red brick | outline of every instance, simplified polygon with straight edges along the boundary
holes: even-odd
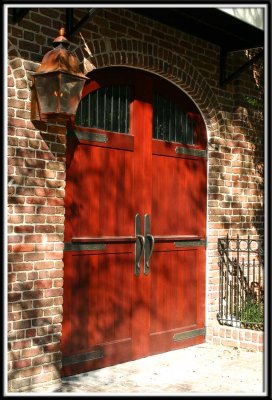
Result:
[[[49,225],[45,224],[47,225],[36,225],[35,230],[35,232],[40,233],[54,233],[55,231],[55,226],[53,225]]]
[[[13,290],[16,291],[21,291],[30,290],[33,286],[33,282],[18,282],[13,284]]]
[[[8,293],[8,301],[11,302],[15,302],[20,300],[21,298],[21,293]]]
[[[21,341],[15,342],[13,344],[13,350],[23,349],[28,348],[31,346],[31,340],[23,340],[25,341]]]
[[[41,373],[42,372],[42,368],[41,366],[39,367],[32,367],[21,371],[20,373],[20,377],[24,378],[25,377],[29,377],[37,375]]]
[[[44,356],[40,356],[33,358],[32,363],[33,367],[35,365],[43,365],[43,364],[51,362],[51,355],[42,355]]]
[[[39,290],[35,290],[31,291],[25,291],[23,294],[23,299],[39,299],[43,297],[43,291]]]
[[[22,312],[22,317],[25,319],[33,319],[39,317],[41,317],[43,315],[43,311],[38,309],[30,309],[32,310],[27,310]]]
[[[8,315],[8,321],[16,321],[21,320],[22,316],[22,313],[20,312],[9,312]]]
[[[31,366],[31,360],[29,359],[24,359],[26,360],[22,360],[14,361],[13,360],[12,365],[14,369],[18,369],[25,368]]]
[[[27,329],[26,332],[26,337],[28,338],[32,337],[31,338],[36,336],[36,329]]]
[[[24,256],[24,261],[37,261],[44,260],[45,256],[45,254],[40,252],[41,253],[36,252],[34,253],[25,253]]]
[[[36,356],[42,353],[42,349],[38,347],[34,347],[36,348],[33,348],[22,350],[22,358],[28,358]]]
[[[44,373],[41,375],[34,376],[32,379],[32,384],[37,384],[51,381],[52,379],[52,375],[49,371],[49,373]]]
[[[28,271],[33,269],[33,264],[31,263],[24,263],[23,262],[19,263],[13,264],[13,271]]]
[[[36,281],[35,281],[34,285],[35,289],[45,289],[52,288],[52,280],[38,280]]]
[[[48,198],[47,201],[47,205],[50,206],[60,206],[64,205],[64,199],[60,198]]]
[[[42,214],[55,214],[56,210],[55,207],[51,207],[41,206],[42,207],[37,207],[37,213]]]
[[[19,235],[9,235],[8,238],[8,243],[18,243],[22,242],[23,237]]]
[[[46,220],[46,216],[40,215],[26,215],[25,218],[25,222],[28,223],[34,223],[32,224],[39,223],[44,223]]]
[[[59,288],[55,289],[48,289],[44,290],[44,296],[47,297],[53,297],[62,296],[63,294],[63,290],[62,288]]]
[[[48,299],[35,300],[33,305],[35,309],[36,308],[49,307],[53,305],[53,299],[49,298],[50,299],[46,298]]]
[[[29,252],[34,251],[34,245],[28,244],[17,244],[19,245],[14,245],[13,247],[13,251],[16,252]],[[25,260],[27,260],[26,258]]]
[[[27,235],[25,238],[25,242],[28,243],[41,243],[43,239],[42,235],[34,234],[36,235]]]
[[[53,286],[56,287],[63,287],[63,279],[55,279],[53,283]]]
[[[54,268],[54,265],[52,261],[38,261],[40,262],[36,262],[34,268],[35,270],[50,269]]]
[[[30,225],[20,225],[22,226],[18,226],[14,228],[14,231],[17,233],[32,233],[34,231],[34,227]]]
[[[44,346],[44,348],[43,348],[45,353],[49,353],[58,352],[60,350],[60,346],[59,343],[49,343]]]

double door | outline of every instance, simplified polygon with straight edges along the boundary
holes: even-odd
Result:
[[[86,85],[76,119],[72,121],[67,133],[67,162],[64,267],[64,291],[62,345],[63,364],[62,375],[66,376],[123,362],[203,342],[205,338],[205,255],[206,221],[206,135],[204,123],[194,103],[175,87],[153,75],[135,70],[117,68],[93,72],[90,82]]]

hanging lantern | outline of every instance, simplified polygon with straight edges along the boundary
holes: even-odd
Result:
[[[75,115],[80,101],[82,92],[85,82],[88,78],[80,71],[78,59],[68,50],[69,44],[68,40],[64,36],[64,28],[60,28],[59,35],[53,42],[54,49],[45,54],[40,66],[37,70],[33,77],[32,100],[32,120],[63,122],[67,121],[70,117]]]

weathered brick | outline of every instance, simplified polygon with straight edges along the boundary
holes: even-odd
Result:
[[[42,365],[46,363],[50,363],[51,361],[51,355],[44,355],[42,356],[38,356],[33,358],[32,360],[32,364],[33,366]]]
[[[15,342],[13,344],[13,350],[23,349],[28,348],[31,346],[31,340],[23,340],[25,341],[21,341]]]
[[[38,367],[33,367],[25,369],[21,371],[20,372],[20,377],[22,378],[34,376],[40,374],[42,371],[42,367],[40,366]]]
[[[34,284],[35,289],[45,289],[52,288],[52,281],[50,280],[36,280]]]

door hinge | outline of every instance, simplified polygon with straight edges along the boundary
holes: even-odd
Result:
[[[206,329],[205,327],[203,328],[197,329],[189,331],[178,333],[174,334],[173,339],[173,341],[180,341],[188,339],[199,336],[204,336],[205,338],[206,333]]]

